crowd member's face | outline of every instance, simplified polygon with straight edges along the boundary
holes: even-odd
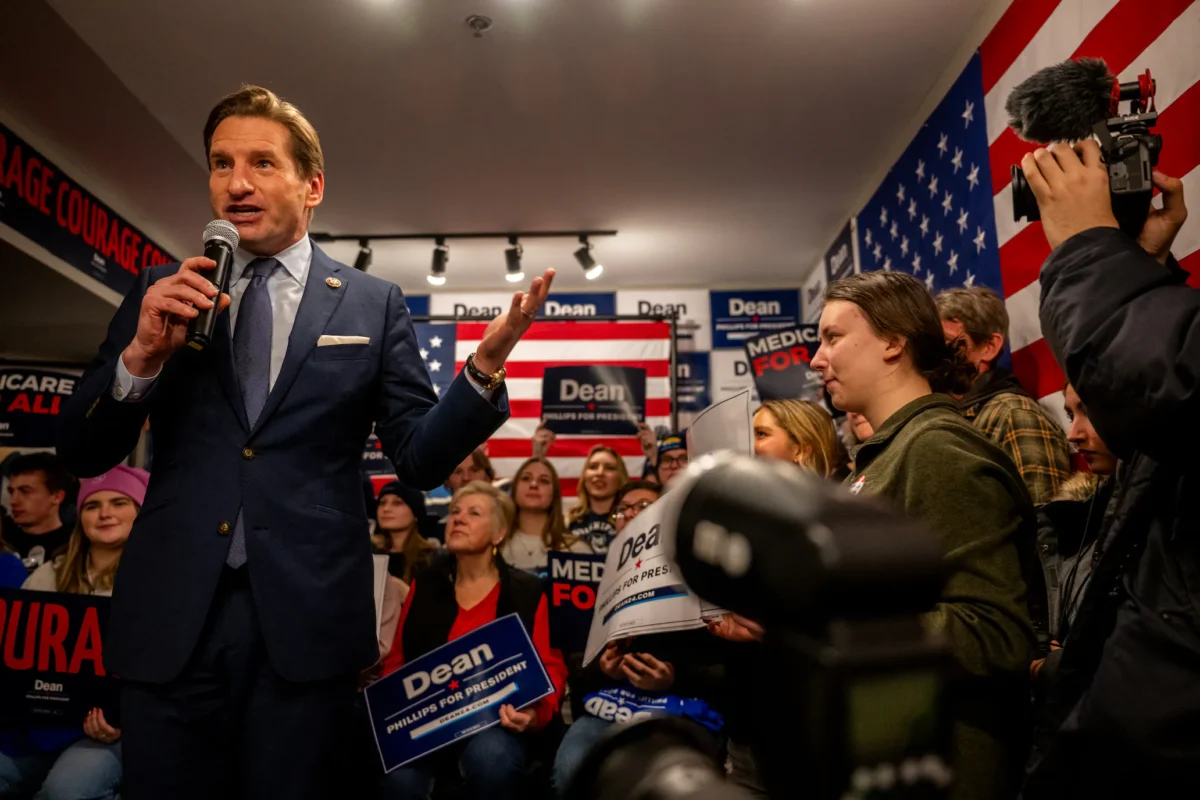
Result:
[[[592,455],[585,466],[583,477],[588,491],[591,498],[601,500],[613,497],[620,488],[620,477],[616,460],[611,454],[605,451],[601,451]]]
[[[323,197],[324,180],[321,174],[308,180],[302,177],[292,156],[290,132],[280,123],[263,118],[235,116],[222,120],[213,133],[209,156],[210,176],[209,180],[210,202],[214,215],[233,223],[238,229],[241,247],[257,255],[274,255],[298,241],[308,230],[308,209],[317,206]]]
[[[1086,408],[1072,386],[1068,385],[1064,392],[1064,407],[1070,422],[1067,438],[1083,457],[1092,473],[1100,475],[1111,475],[1116,471],[1117,459],[1109,450],[1092,425]]]
[[[496,528],[493,512],[493,500],[485,495],[473,494],[462,498],[452,506],[447,530],[446,541],[447,549],[457,555],[479,554],[500,543],[504,533]]]
[[[999,335],[980,343],[975,343],[966,332],[965,327],[962,323],[956,320],[941,320],[946,342],[951,343],[957,340],[962,340],[966,357],[975,368],[977,373],[981,373],[990,368],[990,364],[998,357],[1003,347],[1003,339]]]
[[[795,462],[799,459],[802,449],[779,424],[774,414],[768,408],[762,408],[754,416],[753,425],[755,454],[758,458]]]
[[[658,494],[645,489],[635,489],[625,494],[620,503],[614,510],[615,518],[614,526],[619,533],[631,521],[647,507],[658,499]]]
[[[553,500],[554,488],[554,480],[550,471],[545,465],[534,461],[522,473],[517,483],[515,491],[517,508],[541,512],[549,508]]]
[[[825,304],[820,321],[820,347],[811,362],[811,367],[821,373],[826,391],[835,407],[845,411],[863,411],[882,380],[899,369],[898,358],[903,344],[888,341],[876,335],[865,316],[856,304],[846,301],[834,300]]]
[[[860,442],[864,442],[872,436],[874,431],[869,421],[861,414],[853,412],[849,412],[847,416],[855,438]]]
[[[47,487],[44,473],[37,471],[9,477],[8,488],[13,521],[20,527],[35,527],[46,524],[58,513],[59,508],[65,497],[65,492],[61,491],[52,494]]]
[[[675,449],[659,455],[658,474],[660,484],[666,486],[679,474],[685,470],[688,464],[688,453],[686,449]]]
[[[456,492],[469,482],[476,480],[487,482],[487,474],[475,462],[473,456],[469,456],[457,466],[448,480],[448,484],[451,491]]]
[[[404,531],[411,527],[415,520],[415,516],[411,508],[398,496],[391,494],[387,494],[379,499],[377,506],[377,517],[378,527],[384,531]]]
[[[93,545],[111,548],[122,547],[128,538],[139,509],[136,504],[129,496],[113,491],[99,491],[90,495],[81,508],[79,518],[83,532]]]

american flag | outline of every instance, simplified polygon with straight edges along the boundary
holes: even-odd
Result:
[[[863,270],[888,268],[916,273],[935,293],[951,286],[986,285],[1004,296],[1009,313],[1012,368],[1018,379],[1055,417],[1064,422],[1061,393],[1064,377],[1041,334],[1038,318],[1039,270],[1050,251],[1039,223],[1013,222],[1010,167],[1038,145],[1023,142],[1008,128],[1004,102],[1013,88],[1035,71],[1070,58],[1101,57],[1122,82],[1133,80],[1148,68],[1157,82],[1158,131],[1165,139],[1158,169],[1182,180],[1193,207],[1200,199],[1200,5],[1196,0],[1014,0],[857,220]],[[1193,213],[1175,243],[1172,251],[1200,287],[1200,214]]]
[[[511,417],[487,443],[487,452],[499,477],[511,477],[523,461],[532,455],[532,438],[541,417],[542,377],[545,367],[597,365],[636,367],[646,369],[646,422],[652,427],[670,425],[670,383],[671,333],[669,323],[628,321],[537,321],[531,326],[506,363]],[[488,324],[480,322],[423,322],[414,324],[420,350],[436,393],[443,393],[462,368],[467,356],[476,350]],[[559,436],[549,455],[558,470],[564,497],[574,497],[587,453],[597,443],[613,447],[625,460],[631,475],[640,475],[644,458],[638,440],[632,436],[599,437]]]

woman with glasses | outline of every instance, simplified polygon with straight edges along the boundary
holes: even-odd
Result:
[[[625,461],[613,449],[603,445],[597,445],[589,452],[578,487],[577,503],[568,511],[567,518],[570,534],[588,543],[593,553],[606,554],[609,544],[617,533],[611,518],[618,491],[629,481]]]

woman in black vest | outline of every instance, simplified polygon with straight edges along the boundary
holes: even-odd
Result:
[[[524,624],[554,685],[556,692],[521,710],[502,705],[500,725],[485,730],[460,743],[386,775],[381,788],[381,797],[405,800],[430,797],[437,777],[455,760],[469,797],[481,800],[498,800],[519,797],[526,757],[526,733],[542,729],[558,712],[566,681],[566,668],[560,652],[550,647],[548,603],[541,579],[510,567],[495,554],[515,515],[512,499],[487,483],[476,480],[460,488],[453,498],[446,539],[448,554],[438,558],[413,582],[403,608],[392,650],[384,661],[384,676],[425,654],[500,617],[516,613]]]

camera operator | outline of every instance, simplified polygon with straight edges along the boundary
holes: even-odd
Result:
[[[1033,753],[1025,797],[1195,795],[1200,783],[1195,767],[1200,761],[1200,682],[1195,679],[1200,656],[1200,547],[1196,535],[1200,482],[1192,462],[1200,434],[1200,394],[1195,377],[1200,367],[1200,294],[1185,285],[1186,274],[1169,256],[1170,246],[1187,216],[1181,182],[1155,171],[1154,184],[1163,194],[1163,207],[1151,211],[1136,242],[1120,230],[1112,208],[1108,172],[1097,143],[1086,139],[1073,147],[1059,143],[1027,155],[1020,166],[1035,196],[1052,253],[1042,267],[1040,317],[1044,336],[1110,450],[1124,462],[1113,522],[1078,615],[1107,611],[1110,632],[1066,643],[1063,662],[1075,655],[1077,678],[1050,700],[1066,719],[1056,736]]]

